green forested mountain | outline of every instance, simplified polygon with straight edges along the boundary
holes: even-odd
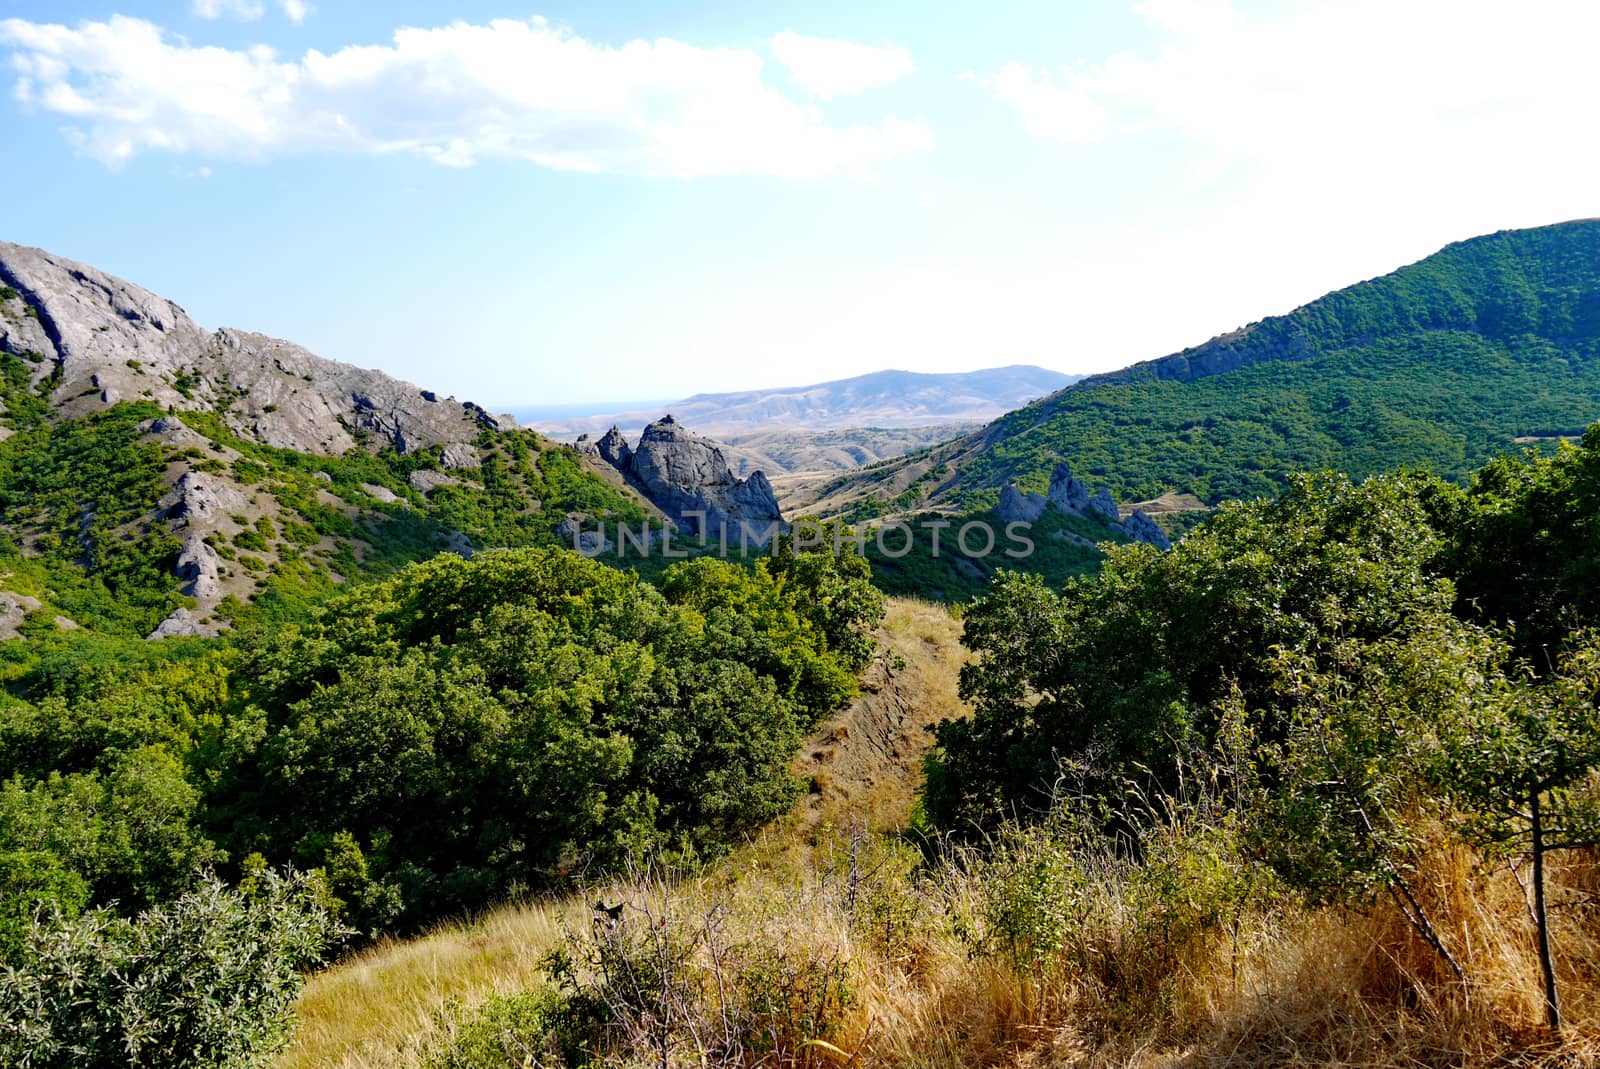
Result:
[[[1170,491],[1193,493],[1206,502],[1277,494],[1291,470],[1336,469],[1359,477],[1407,464],[1457,479],[1517,444],[1579,433],[1600,414],[1600,221],[1579,221],[1531,230],[1504,232],[1461,242],[1417,263],[1182,352],[1082,381],[951,443],[833,480],[814,491],[809,501],[819,512],[868,515],[873,499],[899,510],[936,505],[968,510],[992,506],[1007,482],[1042,491],[1055,462],[1066,459],[1081,478],[1106,485],[1122,500],[1148,499]]]

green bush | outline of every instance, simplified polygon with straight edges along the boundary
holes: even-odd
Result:
[[[492,995],[474,1007],[456,1000],[448,1004],[434,1017],[433,1026],[415,1059],[416,1069],[523,1069],[531,1065],[553,1067],[584,1064],[587,1059],[573,1041],[569,1004],[557,993],[545,988],[511,995]]]
[[[287,1041],[304,967],[318,960],[332,929],[307,880],[266,874],[249,890],[229,889],[211,877],[169,903],[126,921],[100,910],[75,919],[39,920],[26,935],[20,964],[0,970],[0,1061],[21,1069],[155,1067],[230,1069],[267,1066]]]

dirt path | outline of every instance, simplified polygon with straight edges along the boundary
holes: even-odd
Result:
[[[802,824],[817,825],[861,818],[872,831],[893,831],[907,825],[923,775],[922,760],[933,740],[931,728],[942,719],[963,716],[967,711],[957,696],[959,670],[969,654],[960,644],[961,624],[940,604],[894,597],[876,637],[891,654],[881,657],[864,673],[861,693],[849,706],[824,722],[802,748],[794,766],[795,773],[810,780],[811,792],[801,811]]]

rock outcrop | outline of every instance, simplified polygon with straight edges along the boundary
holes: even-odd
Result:
[[[169,519],[186,521],[193,526],[213,526],[224,517],[244,511],[248,501],[237,487],[223,480],[195,471],[188,471],[183,474],[160,503]]]
[[[492,415],[477,404],[446,399],[385,374],[325,359],[291,343],[252,332],[224,328],[210,334],[192,321],[180,306],[121,279],[37,249],[0,242],[0,286],[17,294],[0,302],[0,350],[37,356],[33,378],[36,383],[55,375],[51,403],[65,417],[78,416],[121,401],[147,399],[177,410],[218,411],[235,431],[272,446],[316,454],[339,455],[354,447],[360,435],[405,453],[438,445],[452,450],[445,463],[470,468],[478,458],[470,445],[482,431],[515,428],[512,417]]]
[[[0,591],[0,642],[15,640],[21,637],[20,631],[28,616],[41,608],[41,602],[34,597],[6,591]]]
[[[185,582],[181,592],[203,602],[219,600],[222,595],[220,576],[220,555],[197,533],[191,533],[184,541],[176,562],[175,572]]]
[[[1073,477],[1069,465],[1063,462],[1056,465],[1052,472],[1048,496],[1049,503],[1061,511],[1077,514],[1082,514],[1088,506],[1091,497],[1088,485]]]
[[[187,608],[180,607],[167,617],[146,638],[150,641],[172,638],[202,636],[211,633]]]
[[[1136,510],[1125,520],[1119,520],[1119,506],[1109,490],[1103,487],[1092,496],[1087,485],[1073,476],[1069,465],[1063,462],[1054,466],[1048,495],[1022,493],[1014,484],[1007,484],[1002,490],[997,512],[1002,523],[1035,523],[1050,509],[1069,515],[1083,516],[1103,523],[1112,531],[1135,541],[1149,543],[1163,550],[1170,548],[1171,542],[1163,530],[1142,511]]]
[[[593,453],[614,467],[683,531],[703,538],[764,545],[785,524],[770,483],[760,470],[741,480],[735,477],[722,450],[713,442],[690,431],[668,415],[646,427],[636,447],[631,447],[615,426],[592,447]]]
[[[1008,484],[1003,488],[997,512],[1002,522],[1007,524],[1017,522],[1031,523],[1036,522],[1041,518],[1050,503],[1046,496],[1035,494],[1024,494],[1013,484]]]
[[[1123,523],[1123,528],[1129,537],[1135,541],[1148,543],[1164,550],[1171,548],[1171,541],[1164,531],[1153,520],[1140,510],[1135,509]]]
[[[1085,507],[1085,513],[1096,516],[1108,524],[1116,524],[1119,520],[1119,510],[1118,505],[1108,488],[1102,487],[1094,497],[1089,500]]]

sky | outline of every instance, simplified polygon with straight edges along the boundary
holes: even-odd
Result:
[[[0,0],[0,237],[86,262],[175,300],[204,326],[255,329],[494,408],[615,403],[814,382],[888,368],[943,372],[1028,362],[1071,373],[1107,370],[1181,349],[1485,232],[1600,215],[1598,5],[1589,0],[1237,0],[720,3],[266,0]]]

